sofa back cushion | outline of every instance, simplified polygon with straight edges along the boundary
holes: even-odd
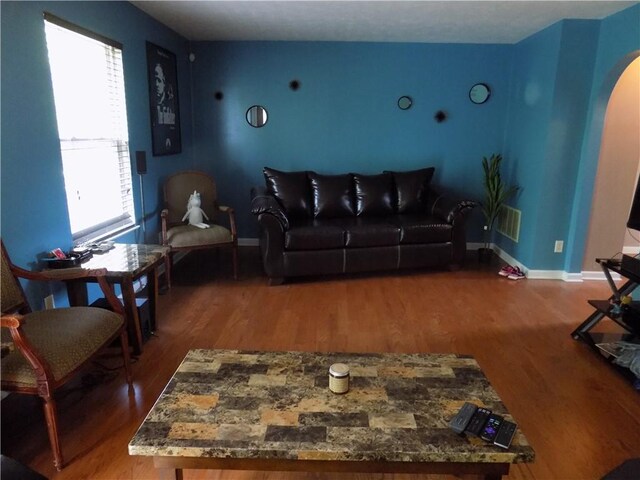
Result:
[[[310,181],[312,197],[313,212],[314,218],[336,218],[350,216],[354,216],[355,212],[353,201],[352,180],[351,175],[346,174],[342,175],[321,175],[314,172],[309,172],[308,174]]]
[[[288,217],[295,218],[300,218],[309,217],[311,213],[311,189],[306,171],[288,172],[279,171],[271,168],[265,167],[263,171],[265,178],[268,193],[273,194],[285,211]]]
[[[416,213],[424,210],[424,202],[429,184],[434,173],[434,167],[416,170],[399,172],[384,172],[393,174],[396,191],[396,211],[399,213]]]
[[[368,175],[352,174],[354,182],[356,207],[356,216],[384,216],[394,214],[394,208],[395,198],[393,176],[389,173],[374,175]]]

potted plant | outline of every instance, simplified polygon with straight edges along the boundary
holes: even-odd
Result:
[[[494,224],[503,206],[508,199],[520,189],[518,185],[507,186],[502,182],[500,171],[500,165],[503,157],[499,154],[492,154],[489,158],[483,157],[482,163],[484,174],[485,200],[481,203],[482,207],[482,211],[485,217],[484,232],[484,246],[478,250],[480,260],[485,262],[490,261],[493,251],[490,247],[491,234],[493,230]]]

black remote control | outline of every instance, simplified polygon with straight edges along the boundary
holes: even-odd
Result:
[[[516,432],[517,426],[515,423],[509,421],[503,420],[503,421],[496,435],[493,443],[498,446],[503,448],[508,449]]]
[[[491,413],[491,410],[484,408],[478,408],[464,431],[476,436],[479,436],[485,424]]]
[[[449,427],[454,431],[459,434],[463,432],[469,423],[472,417],[476,411],[478,407],[475,405],[468,402],[465,402],[463,406],[460,409],[456,416],[451,419],[449,423]]]
[[[481,433],[480,438],[488,442],[493,442],[503,421],[503,417],[499,415],[495,414],[491,414],[487,420]]]

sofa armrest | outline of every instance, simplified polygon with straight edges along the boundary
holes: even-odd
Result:
[[[427,205],[428,211],[435,216],[440,217],[448,223],[454,225],[463,223],[466,218],[472,209],[477,206],[477,202],[469,200],[465,200],[455,199],[439,193],[431,189],[427,197]]]
[[[259,216],[266,213],[274,216],[278,221],[282,227],[283,230],[289,230],[289,221],[283,209],[274,196],[268,193],[265,187],[253,187],[251,191],[251,213],[257,216]]]

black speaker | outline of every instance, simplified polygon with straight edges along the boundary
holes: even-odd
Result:
[[[136,165],[137,173],[141,175],[146,174],[147,172],[146,152],[144,151],[136,151]]]

